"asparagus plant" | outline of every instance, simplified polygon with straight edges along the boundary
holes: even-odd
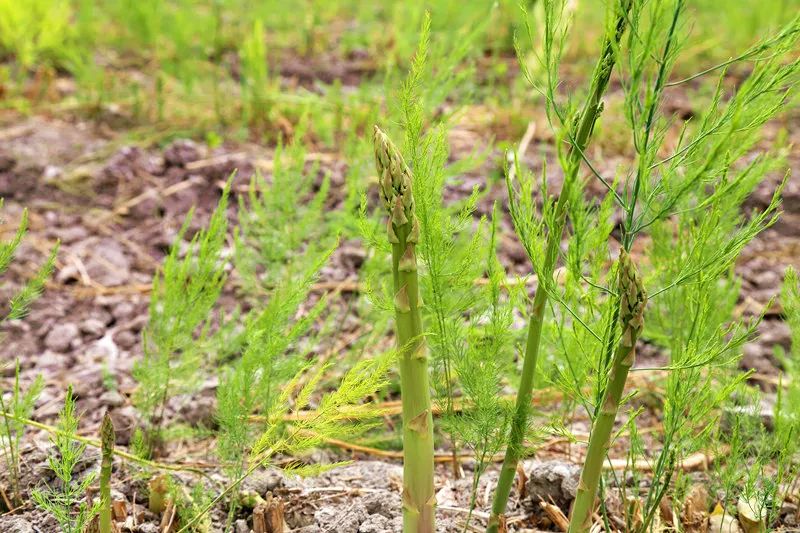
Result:
[[[500,528],[519,461],[524,452],[524,443],[548,300],[548,294],[566,224],[566,218],[570,200],[576,192],[579,173],[584,155],[596,123],[602,110],[602,97],[606,90],[616,59],[616,51],[624,33],[632,0],[619,0],[615,5],[614,18],[605,35],[600,57],[595,67],[588,95],[582,109],[568,132],[569,151],[563,162],[565,175],[562,189],[550,216],[549,229],[543,254],[535,248],[535,242],[542,236],[533,234],[542,228],[531,220],[533,216],[529,196],[517,201],[512,182],[508,180],[511,213],[515,227],[531,260],[539,282],[539,286],[532,302],[522,372],[506,450],[487,528],[487,533],[496,533]],[[557,2],[549,1],[545,6],[547,23],[545,48],[550,49],[553,45],[552,40],[555,36],[555,12]],[[555,82],[552,78],[548,83],[549,97],[552,102],[555,92]],[[552,76],[552,64],[547,76]],[[550,109],[557,109],[553,102]]]
[[[57,452],[48,458],[48,465],[60,483],[54,487],[46,485],[32,491],[31,498],[41,508],[53,515],[63,533],[83,533],[99,510],[100,502],[89,505],[85,498],[86,493],[96,477],[96,473],[90,473],[79,480],[76,470],[83,457],[86,444],[76,440],[79,417],[76,412],[75,401],[71,385],[67,391],[64,406],[59,415],[58,430],[52,437],[51,441]]]
[[[12,504],[22,505],[22,489],[20,481],[20,444],[26,425],[18,420],[29,418],[36,402],[44,387],[44,379],[38,375],[26,390],[22,389],[20,381],[20,364],[18,358],[14,364],[14,381],[10,399],[4,398],[4,394],[0,393],[0,409],[4,418],[0,428],[0,447],[8,474],[10,478]],[[55,267],[55,262],[59,247],[58,242],[50,251],[48,259],[31,278],[13,295],[8,304],[7,314],[0,316],[0,324],[10,320],[19,320],[27,315],[31,305],[41,294]],[[0,274],[5,273],[14,259],[18,248],[28,230],[28,211],[23,209],[18,228],[10,240],[0,242]],[[0,197],[0,210],[5,202]]]
[[[112,419],[107,412],[103,419],[100,432],[101,436],[101,452],[100,487],[99,528],[99,533],[112,533],[111,512],[111,479],[115,438],[115,432]]]
[[[642,285],[640,275],[629,254],[623,249],[617,266],[618,274],[617,292],[619,299],[619,321],[622,332],[613,359],[609,377],[599,411],[594,421],[586,457],[579,482],[570,525],[570,532],[589,531],[591,526],[592,514],[603,463],[610,444],[611,437],[628,374],[635,361],[635,346],[644,325],[643,316],[647,300],[647,295]]]
[[[757,234],[775,222],[782,185],[778,187],[766,209],[744,222],[738,213],[741,203],[774,164],[757,159],[738,171],[733,164],[751,148],[763,124],[779,110],[798,73],[798,62],[781,60],[797,41],[798,20],[737,59],[752,59],[758,64],[725,105],[719,84],[710,108],[694,133],[684,132],[672,155],[659,161],[667,128],[657,113],[667,88],[673,85],[667,81],[679,48],[681,18],[686,8],[683,0],[656,4],[634,3],[623,79],[628,117],[632,129],[637,157],[623,196],[609,189],[623,210],[622,239],[617,283],[610,291],[612,303],[619,299],[618,307],[612,306],[605,324],[609,327],[598,360],[597,403],[588,407],[592,422],[589,444],[570,521],[569,532],[589,532],[601,478],[602,465],[609,447],[626,380],[633,358],[636,339],[642,331],[644,307],[648,299],[641,286],[629,254],[638,233],[650,227],[654,245],[650,248],[653,276],[666,286],[650,296],[676,291],[666,325],[671,362],[665,392],[663,445],[654,458],[653,474],[637,531],[650,528],[678,461],[708,430],[695,431],[697,423],[707,425],[713,409],[738,383],[737,379],[712,381],[710,369],[727,366],[746,340],[751,337],[756,326],[717,316],[710,309],[726,300],[719,290],[740,252]],[[713,393],[700,392],[713,386],[719,389]]]
[[[434,441],[428,371],[428,359],[423,332],[415,247],[419,240],[419,224],[415,211],[411,172],[397,149],[385,133],[375,126],[374,131],[374,145],[376,165],[383,204],[388,214],[387,235],[392,247],[392,269],[397,343],[400,354],[404,465],[403,510],[404,532],[409,533],[433,533],[435,500],[433,470]]]
[[[181,245],[193,219],[194,211],[189,211],[161,270],[153,277],[153,288],[149,308],[149,321],[142,334],[144,357],[134,364],[133,375],[139,385],[133,397],[133,403],[146,418],[144,439],[145,453],[157,451],[162,444],[165,408],[169,399],[181,392],[191,391],[197,384],[199,375],[197,371],[207,355],[203,345],[208,339],[213,310],[226,279],[222,254],[226,241],[228,224],[227,213],[231,176],[213,213],[206,228],[202,229],[191,239],[183,257]]]

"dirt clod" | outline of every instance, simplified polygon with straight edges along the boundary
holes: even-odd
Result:
[[[56,352],[67,352],[71,347],[73,342],[79,338],[80,332],[78,326],[72,323],[62,323],[54,326],[46,336],[44,342],[45,347]]]
[[[580,467],[575,464],[560,461],[534,462],[526,463],[524,467],[528,480],[526,487],[529,496],[536,504],[540,501],[552,502],[563,510],[568,510],[576,495],[580,474]]]

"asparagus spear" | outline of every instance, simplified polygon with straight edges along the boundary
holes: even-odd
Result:
[[[618,343],[609,373],[606,389],[591,431],[588,450],[582,471],[575,501],[570,520],[569,533],[589,532],[592,522],[592,515],[603,463],[609,446],[615,420],[628,374],[635,360],[635,345],[643,327],[643,315],[647,300],[639,273],[627,252],[623,249],[619,258],[618,292],[620,300],[619,313],[619,321],[622,333]]]
[[[391,140],[376,126],[374,132],[374,149],[382,199],[388,213],[387,232],[392,248],[392,264],[397,343],[400,353],[400,367],[402,406],[404,464],[403,513],[404,533],[433,533],[435,496],[433,480],[434,456],[433,429],[428,371],[428,358],[422,327],[415,247],[419,239],[419,223],[415,214],[411,172]]]
[[[565,170],[564,184],[556,205],[555,225],[548,234],[545,261],[539,275],[540,283],[532,304],[521,378],[508,443],[495,494],[491,513],[487,527],[487,533],[497,533],[500,529],[519,461],[524,451],[523,441],[527,425],[546,307],[549,299],[543,281],[552,278],[565,228],[567,204],[577,180],[584,153],[602,109],[602,97],[607,87],[615,62],[615,51],[625,31],[628,13],[631,7],[632,0],[620,0],[614,25],[609,30],[604,40],[601,54],[594,71],[589,94],[576,123],[570,133],[571,146]]]
[[[110,490],[115,438],[115,432],[112,420],[107,412],[103,419],[101,427],[101,458],[100,481],[99,533],[112,533],[111,515],[111,501]]]

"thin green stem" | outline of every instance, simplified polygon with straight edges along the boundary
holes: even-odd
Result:
[[[45,424],[4,411],[0,411],[0,417],[16,421],[28,426],[43,430],[53,435],[68,436],[75,441],[100,449],[102,445],[100,441],[75,434],[68,433],[61,430],[56,427]],[[179,472],[190,472],[206,478],[211,479],[209,475],[198,468],[172,464],[162,463],[145,459],[133,454],[128,453],[118,449],[114,449],[113,454],[117,456],[151,469],[155,470]]]
[[[590,90],[574,129],[568,133],[571,147],[568,157],[564,183],[556,205],[554,226],[548,234],[545,259],[542,271],[539,275],[539,286],[533,300],[520,384],[510,430],[509,439],[486,531],[490,533],[497,533],[500,529],[518,464],[524,451],[523,443],[527,425],[546,309],[549,300],[546,285],[550,282],[556,263],[566,224],[566,214],[586,148],[602,109],[602,100],[615,64],[617,47],[624,33],[632,0],[621,0],[614,25],[606,35],[599,60],[595,67]]]
[[[8,442],[8,446],[4,451],[5,460],[11,480],[12,490],[12,497],[16,505],[21,501],[21,497],[19,485],[19,465],[17,460],[15,451],[16,447],[14,439],[12,437],[12,431],[10,426],[8,417],[4,417],[4,432]],[[0,408],[4,414],[7,411],[6,405],[0,393]],[[19,372],[17,368],[17,376]]]

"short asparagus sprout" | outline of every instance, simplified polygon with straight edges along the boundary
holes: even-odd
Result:
[[[644,325],[643,316],[647,301],[647,296],[642,284],[640,275],[629,254],[623,248],[618,264],[619,318],[621,333],[609,373],[608,384],[591,432],[587,454],[582,471],[570,522],[569,533],[588,532],[592,524],[592,514],[602,471],[602,465],[609,447],[614,424],[621,400],[628,374],[635,361],[635,346]]]
[[[111,533],[112,529],[111,516],[111,497],[110,493],[113,458],[115,439],[115,431],[111,417],[107,412],[103,419],[101,427],[101,458],[100,481],[99,533]]]
[[[435,497],[433,479],[434,454],[433,427],[428,370],[428,357],[423,335],[415,246],[419,239],[419,223],[416,216],[412,185],[413,181],[411,172],[397,149],[385,133],[376,126],[374,132],[374,149],[382,199],[388,214],[387,229],[388,239],[392,246],[392,263],[397,342],[400,353],[404,464],[404,482],[403,499],[404,533],[433,533]]]

